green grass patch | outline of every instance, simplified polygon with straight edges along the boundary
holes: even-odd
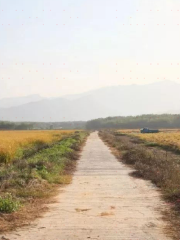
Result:
[[[5,196],[1,197],[0,198],[0,212],[5,213],[11,213],[17,210],[17,208],[18,210],[20,206],[20,202],[14,199],[13,198],[11,194],[6,194]]]

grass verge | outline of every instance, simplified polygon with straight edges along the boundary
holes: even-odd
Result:
[[[22,159],[16,159],[9,164],[1,164],[0,167],[0,232],[13,229],[13,228],[27,224],[36,217],[40,215],[45,209],[43,203],[50,201],[50,197],[55,195],[57,192],[57,187],[60,184],[67,184],[71,182],[71,172],[75,169],[76,161],[79,156],[79,152],[83,143],[84,143],[88,133],[83,131],[80,131],[68,136],[48,147],[40,150],[29,157]]]
[[[163,150],[155,147],[149,147],[140,139],[136,139],[128,135],[124,134],[120,134],[112,130],[104,130],[99,132],[99,135],[104,142],[111,147],[112,147],[117,151],[114,151],[117,158],[118,158],[123,162],[131,166],[136,170],[133,174],[134,177],[140,177],[152,181],[155,185],[161,189],[162,195],[169,205],[170,204],[172,211],[169,215],[170,222],[176,227],[176,231],[178,228],[180,229],[180,155],[169,152]],[[180,230],[177,231],[178,239],[180,239]]]

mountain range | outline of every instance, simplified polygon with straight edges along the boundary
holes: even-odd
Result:
[[[97,118],[112,116],[122,116],[148,114],[175,113],[180,113],[180,84],[168,80],[144,85],[122,85],[106,87],[80,94],[71,95],[67,95],[57,98],[43,98],[38,95],[33,95],[24,97],[0,99],[0,120],[17,121],[36,121],[47,122],[51,121],[55,122],[62,121],[77,121],[82,120],[84,121]]]
[[[35,95],[32,95],[21,97],[8,98],[4,98],[0,99],[0,108],[6,108],[10,107],[17,106],[32,102],[36,102],[42,100],[43,98],[37,94],[33,94]]]

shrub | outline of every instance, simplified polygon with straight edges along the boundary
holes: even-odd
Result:
[[[18,201],[14,199],[13,198],[11,194],[6,194],[5,196],[1,197],[0,198],[0,212],[5,213],[10,213],[16,211],[20,206],[20,205],[19,201]]]

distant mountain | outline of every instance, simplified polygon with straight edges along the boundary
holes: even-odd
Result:
[[[94,93],[100,89],[95,89],[97,90],[92,90],[78,94],[75,94],[65,95],[61,97],[68,100],[73,100],[78,99],[85,96],[88,96]]]
[[[84,120],[84,121],[96,118],[112,116],[120,116],[136,115],[156,113],[166,113],[170,111],[175,111],[180,108],[180,84],[170,81],[164,81],[145,85],[124,85],[108,87],[103,88],[87,92],[82,94],[65,96],[62,98],[45,99],[38,101],[29,103],[19,106],[4,109],[0,109],[0,119],[12,121],[51,121],[75,121]]]
[[[15,106],[17,106],[32,102],[36,102],[42,100],[43,98],[41,96],[37,95],[30,95],[28,96],[20,97],[8,98],[4,98],[0,99],[0,108],[7,108]]]
[[[78,121],[79,119],[83,120],[87,120],[92,118],[96,118],[100,116],[107,117],[107,112],[111,114],[111,110],[97,103],[91,98],[87,98],[84,100],[79,99],[72,101],[60,98],[54,99],[46,99],[38,102],[34,102],[15,107],[0,109],[0,119],[11,121],[44,121],[48,122],[53,121]]]

